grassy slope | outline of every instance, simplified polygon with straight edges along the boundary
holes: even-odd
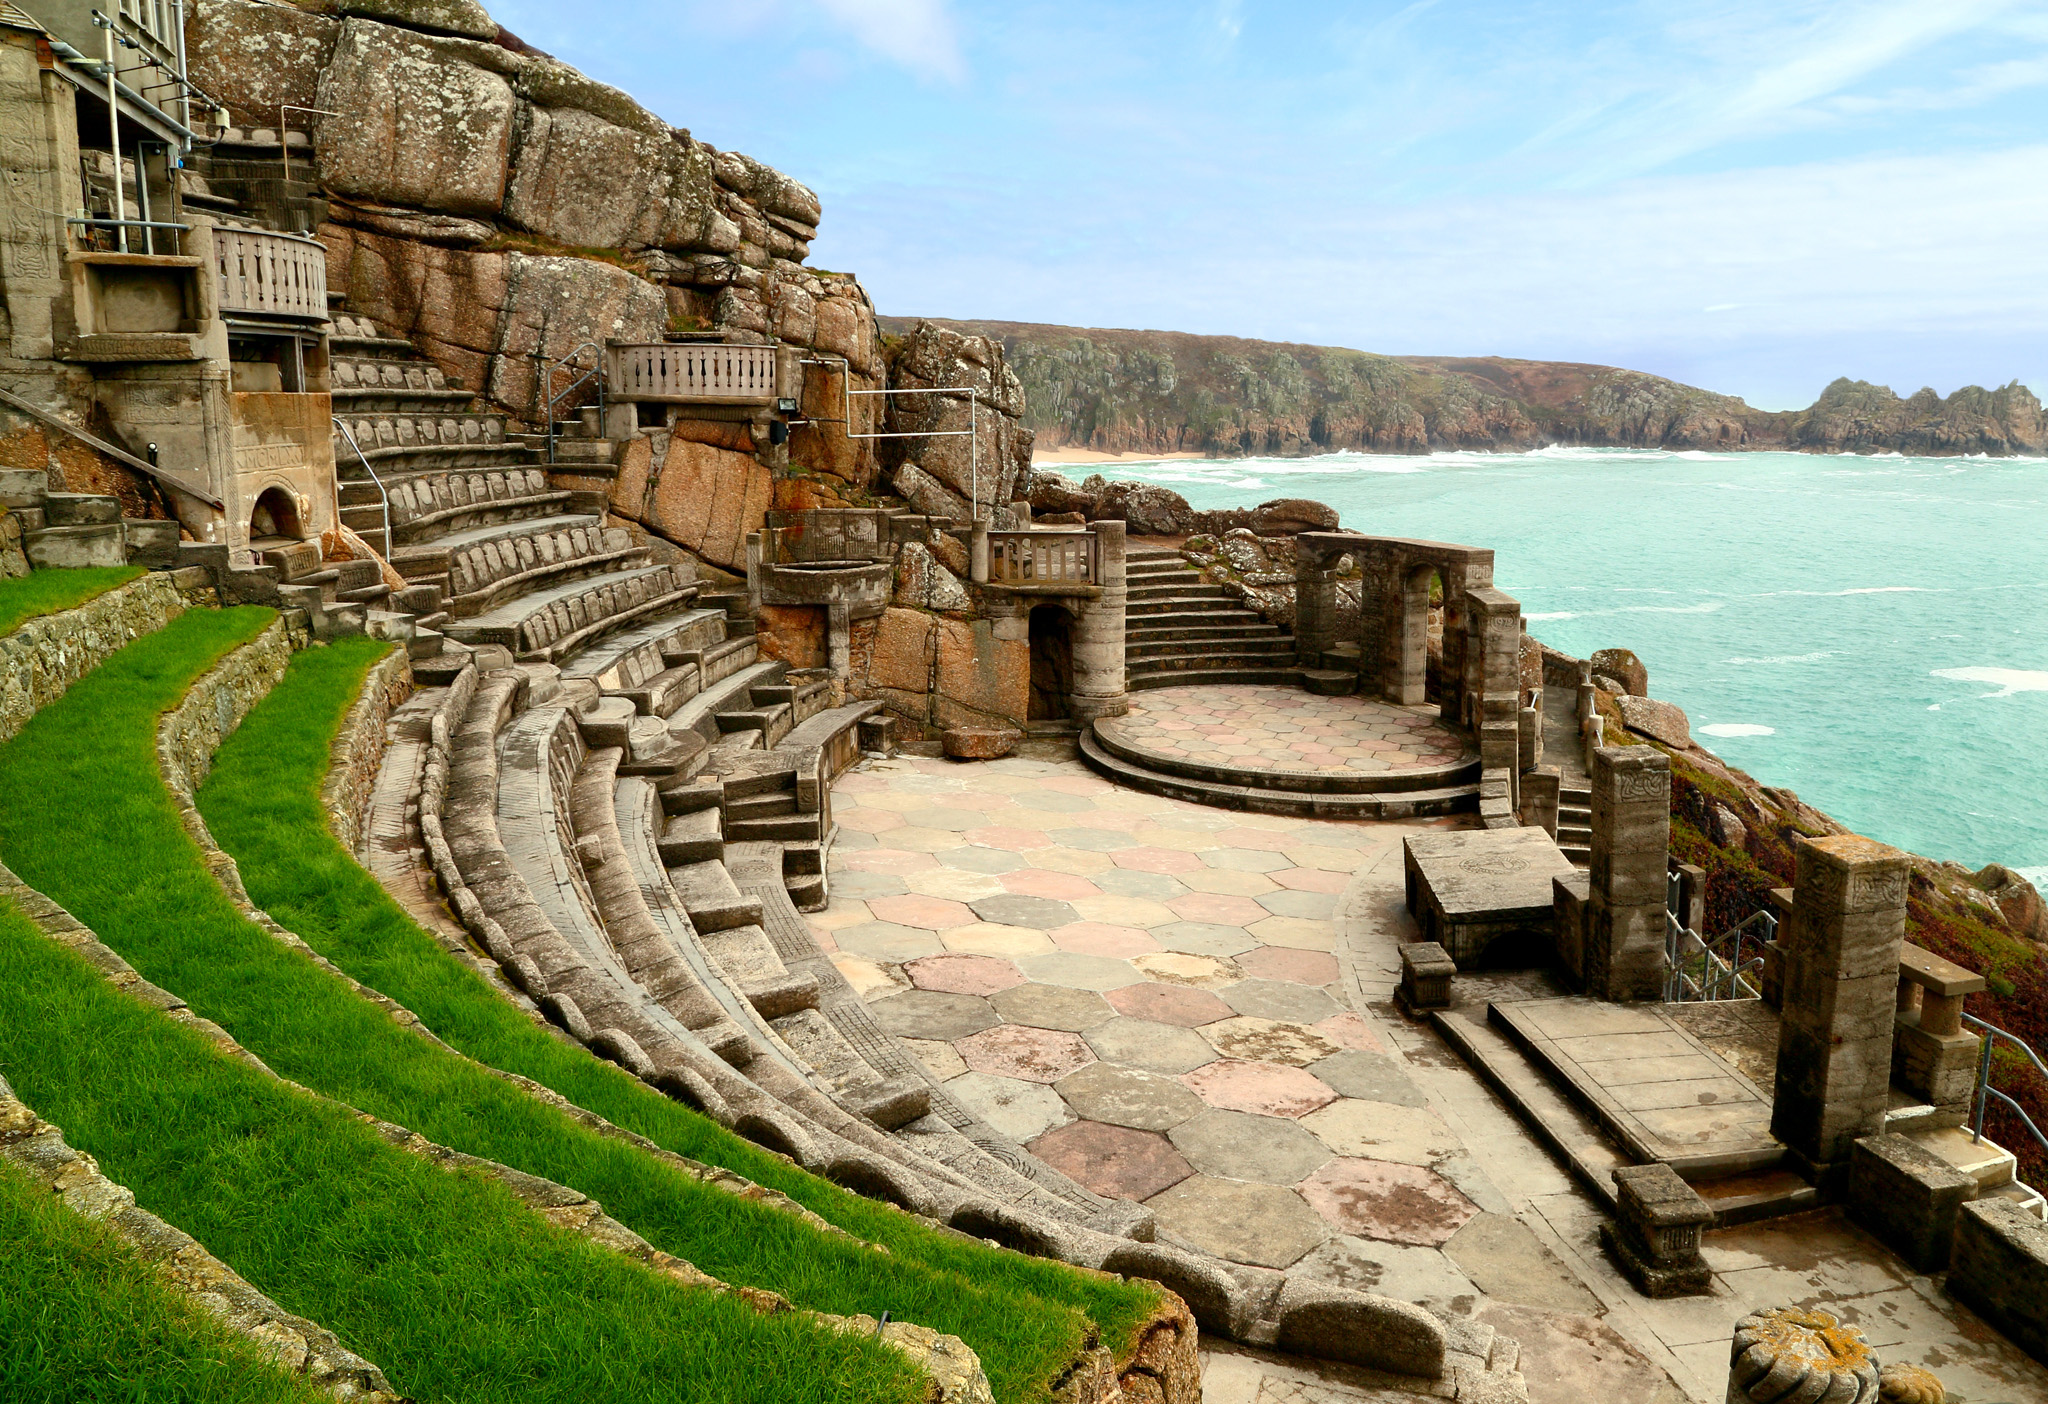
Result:
[[[37,570],[25,577],[0,581],[0,636],[4,636],[31,619],[70,609],[144,574],[140,566],[123,567]]]
[[[448,1172],[384,1144],[343,1107],[315,1100],[218,1054],[199,1036],[111,989],[82,963],[11,915],[0,923],[0,1067],[21,1095],[157,1213],[181,1226],[284,1305],[331,1328],[421,1401],[833,1399],[913,1399],[922,1379],[889,1347],[825,1331],[797,1317],[762,1317],[733,1298],[683,1288],[539,1219],[493,1181]],[[376,1068],[427,1047],[242,919],[204,870],[155,771],[154,721],[217,656],[255,635],[269,610],[196,611],[118,653],[0,750],[0,793],[45,800],[0,808],[0,856],[159,982],[231,1026],[286,1075],[331,1065],[339,1082],[371,1083]],[[406,1070],[421,1096],[447,1096],[455,1122],[474,1115],[456,1073],[415,1060]],[[275,1032],[279,1024],[313,1040],[295,1044]]]
[[[193,1303],[170,1290],[142,1260],[107,1228],[81,1219],[11,1165],[0,1164],[0,1343],[0,1397],[21,1404],[110,1404],[147,1399],[154,1404],[326,1404],[327,1396],[270,1365]]]
[[[342,1014],[307,1015],[295,997],[259,1013],[254,992],[188,962],[167,982],[225,1024],[282,1071],[451,1144],[575,1184],[655,1243],[728,1280],[769,1288],[821,1309],[892,1315],[962,1336],[980,1355],[1000,1399],[1032,1399],[1079,1348],[1084,1328],[1073,1307],[1093,1318],[1109,1345],[1122,1351],[1156,1299],[1151,1287],[1117,1282],[935,1232],[906,1214],[846,1192],[754,1147],[611,1066],[535,1027],[420,929],[331,837],[318,797],[333,735],[383,643],[348,640],[298,656],[286,678],[224,745],[199,804],[216,838],[235,857],[254,901],[354,976],[408,1006],[445,1040],[483,1062],[523,1074],[678,1153],[731,1169],[788,1194],[855,1235],[890,1247],[890,1258],[817,1240],[781,1215],[698,1189],[636,1151],[596,1137],[519,1096],[503,1083],[421,1051],[371,1067],[364,1059],[343,1064],[322,1049],[321,1030]],[[352,1016],[350,1038],[361,1046],[378,1040]],[[393,1076],[398,1062],[417,1065],[417,1074]]]

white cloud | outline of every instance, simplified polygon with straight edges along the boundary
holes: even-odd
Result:
[[[947,0],[816,0],[820,7],[846,28],[860,44],[918,74],[957,83],[965,77],[966,67]]]

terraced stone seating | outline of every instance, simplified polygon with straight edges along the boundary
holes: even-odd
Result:
[[[530,451],[519,445],[507,443],[506,421],[503,415],[449,412],[437,413],[401,412],[359,416],[344,420],[364,458],[377,467],[381,476],[439,468],[504,465],[508,458],[530,462]],[[337,462],[354,463],[356,454],[339,432],[335,433]]]
[[[606,529],[597,516],[556,516],[480,526],[422,545],[398,549],[391,563],[410,581],[439,585],[449,615],[463,619],[480,614],[523,591],[544,585],[646,563],[646,549],[634,546],[624,529]]]
[[[697,587],[680,568],[664,565],[614,573],[529,592],[483,614],[449,623],[449,635],[468,645],[498,644],[511,650],[523,659],[546,662],[564,656],[596,637],[646,617],[678,609],[694,597]]]
[[[461,473],[427,474],[394,483],[389,488],[393,532],[400,542],[423,542],[482,525],[537,518],[560,512],[575,494],[549,487],[544,472],[537,468],[514,467]]]

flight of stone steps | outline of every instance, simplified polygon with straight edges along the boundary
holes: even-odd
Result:
[[[1236,600],[1225,587],[1207,583],[1175,548],[1134,546],[1127,549],[1126,659],[1127,685],[1131,690],[1199,684],[1302,684],[1293,637]]]

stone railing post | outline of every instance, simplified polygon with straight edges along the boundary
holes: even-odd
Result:
[[[1298,662],[1305,668],[1322,668],[1322,655],[1335,643],[1336,585],[1330,558],[1305,535],[1295,538],[1295,575],[1296,591],[1294,628]]]
[[[1667,880],[1671,785],[1669,756],[1651,746],[1601,747],[1592,752],[1591,795],[1591,852],[1584,973],[1588,993],[1615,1002],[1661,999],[1664,984]]]
[[[1857,1138],[1882,1134],[1890,1080],[1900,958],[1904,943],[1908,868],[1901,852],[1864,837],[1845,835],[1800,842],[1796,858],[1795,901],[1791,920],[1778,936],[1784,976],[1771,1132],[1788,1146],[1817,1185],[1845,1169]]]
[[[1084,725],[1097,719],[1124,715],[1127,710],[1125,522],[1110,520],[1091,523],[1088,529],[1095,537],[1099,596],[1077,603],[1072,637],[1073,689],[1069,699],[1070,716]]]

